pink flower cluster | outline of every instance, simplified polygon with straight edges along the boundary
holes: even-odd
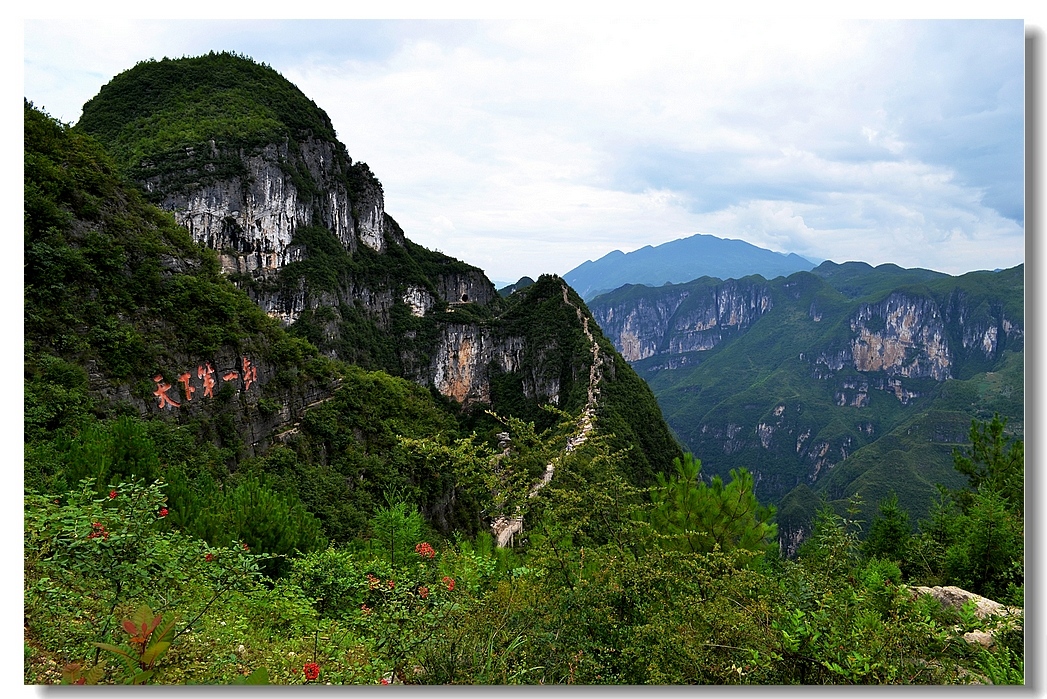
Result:
[[[427,542],[423,542],[416,545],[415,550],[422,557],[429,559],[435,557],[436,553],[433,547]]]

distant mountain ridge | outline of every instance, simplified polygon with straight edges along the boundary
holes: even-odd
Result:
[[[652,388],[671,428],[689,450],[702,459],[706,473],[723,475],[740,466],[754,472],[759,498],[779,506],[778,523],[783,550],[791,552],[808,531],[821,497],[843,510],[851,494],[864,497],[863,517],[870,522],[878,502],[893,490],[914,521],[928,514],[937,491],[934,484],[963,485],[952,464],[952,448],[966,442],[971,419],[987,420],[997,411],[1020,437],[1024,426],[1024,265],[997,272],[973,272],[956,277],[929,270],[826,261],[813,270],[771,280],[755,275],[738,279],[699,278],[687,283],[650,287],[630,284],[591,300],[588,305],[604,333]]]
[[[793,253],[785,254],[761,248],[740,240],[719,238],[713,235],[698,234],[685,238],[671,241],[657,246],[646,246],[629,254],[616,250],[595,261],[588,261],[568,272],[563,277],[586,301],[627,284],[642,284],[648,286],[660,286],[666,283],[683,283],[705,276],[727,279],[736,279],[755,274],[771,279],[813,269],[817,264]]]
[[[523,276],[518,282],[498,286],[498,292],[503,298],[522,290],[534,284],[534,280],[527,276]]]

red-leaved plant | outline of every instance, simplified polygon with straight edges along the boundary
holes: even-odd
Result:
[[[124,619],[121,626],[130,637],[126,645],[118,646],[106,643],[95,643],[96,646],[117,656],[128,672],[126,684],[144,684],[153,676],[155,665],[170,647],[175,624],[173,619],[162,626],[162,615],[155,615],[148,605],[142,605],[130,619]]]

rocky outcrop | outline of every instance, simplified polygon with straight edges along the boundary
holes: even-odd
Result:
[[[337,379],[321,381],[303,378],[291,385],[272,386],[278,367],[265,358],[266,350],[256,346],[253,350],[235,353],[228,346],[209,356],[173,355],[167,358],[175,368],[170,375],[160,374],[150,378],[154,391],[146,394],[139,393],[132,385],[112,381],[99,361],[89,361],[85,364],[92,393],[98,397],[101,404],[118,405],[133,408],[140,416],[173,419],[183,422],[195,419],[210,420],[231,419],[235,434],[242,437],[248,458],[265,452],[275,436],[290,430],[309,407],[329,399],[340,383]]]
[[[632,287],[595,299],[589,306],[600,327],[627,361],[633,362],[651,357],[710,350],[729,337],[744,331],[774,306],[766,284],[744,281],[728,280],[716,285],[686,284],[633,292],[643,287]]]
[[[333,292],[308,288],[304,279],[300,278],[292,285],[280,285],[270,289],[263,284],[262,289],[248,288],[247,293],[269,316],[278,320],[285,325],[290,325],[297,321],[305,311],[326,308],[330,309],[335,320],[341,320],[340,307],[347,306],[357,308],[362,311],[382,329],[388,329],[393,306],[398,300],[408,306],[414,315],[424,316],[434,303],[433,298],[424,288],[409,286],[399,299],[395,298],[393,289],[382,286],[372,287],[349,280]]]
[[[805,527],[801,526],[794,529],[779,528],[779,547],[780,555],[784,558],[795,558],[801,544],[805,541],[809,534]]]
[[[403,303],[409,307],[412,315],[419,317],[424,317],[434,305],[435,301],[432,295],[424,287],[412,285],[408,287],[402,296]]]
[[[445,272],[437,275],[434,281],[437,295],[444,301],[451,304],[466,303],[473,303],[486,306],[498,299],[498,294],[493,285],[481,271],[477,269],[466,271]]]
[[[154,174],[140,184],[191,233],[195,240],[219,252],[224,271],[246,273],[258,270],[275,270],[301,258],[302,250],[291,242],[297,227],[318,223],[333,232],[351,254],[361,244],[380,252],[386,248],[384,202],[381,187],[362,163],[353,165],[334,143],[311,138],[298,142],[286,140],[249,151],[223,152],[211,140],[208,161],[237,161],[237,174],[213,181],[206,177],[198,186],[175,185],[172,180],[186,175],[175,163],[166,163],[165,174]],[[198,153],[186,152],[187,163],[197,161]],[[350,182],[356,185],[350,193]]]
[[[965,608],[971,610],[971,615],[981,622],[980,627],[963,633],[964,640],[969,644],[990,647],[994,644],[996,634],[1001,630],[1019,627],[1023,622],[1024,610],[1019,607],[1007,606],[995,601],[954,586],[937,586],[931,587],[917,586],[910,588],[910,593],[915,599],[928,594],[944,607],[959,611]],[[962,633],[963,627],[956,629]]]
[[[915,378],[929,377],[941,382],[950,377],[952,361],[942,317],[934,301],[927,298],[916,298],[900,293],[894,293],[878,304],[862,304],[850,323],[852,333],[851,352],[855,370],[862,372],[883,372],[888,375]]]
[[[474,403],[491,403],[489,370],[492,363],[505,372],[517,371],[521,364],[522,341],[518,338],[513,338],[503,343],[494,340],[489,329],[472,324],[466,325],[448,325],[444,327],[438,349],[434,358],[431,372],[433,383],[440,393],[466,405]]]
[[[991,361],[997,359],[1004,345],[1012,349],[1021,349],[1024,345],[1024,332],[1022,319],[1008,318],[1002,303],[974,303],[967,292],[957,290],[949,296],[944,306],[943,315],[950,324],[956,328],[953,334],[958,341],[956,351],[966,357],[975,357]]]

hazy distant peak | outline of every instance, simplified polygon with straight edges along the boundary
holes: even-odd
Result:
[[[587,261],[564,275],[564,279],[587,301],[602,292],[613,290],[625,284],[642,284],[650,286],[660,286],[666,283],[681,283],[704,276],[726,279],[758,274],[770,279],[813,269],[817,264],[796,254],[771,251],[740,240],[719,238],[708,234],[696,234],[689,237],[671,241],[655,246],[647,245],[628,254],[616,249],[595,261]]]

